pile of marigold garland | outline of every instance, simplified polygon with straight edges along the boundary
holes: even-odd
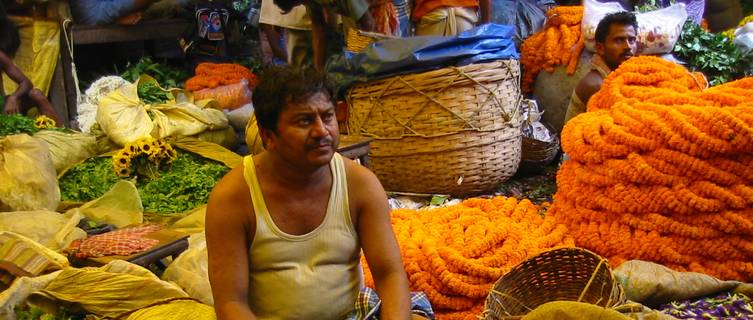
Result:
[[[601,90],[589,100],[588,111],[569,121],[562,132],[562,147],[570,157],[560,169],[557,176],[557,193],[550,213],[559,222],[567,225],[578,246],[592,250],[605,257],[615,266],[626,260],[637,259],[657,262],[677,270],[701,272],[725,279],[753,281],[753,78],[746,78],[707,89],[702,78],[673,63],[654,57],[637,57],[626,62],[607,77]]]
[[[516,265],[532,255],[552,248],[573,245],[573,240],[567,236],[566,228],[549,217],[543,218],[539,213],[539,208],[528,200],[519,201],[514,198],[497,197],[490,199],[473,198],[456,205],[426,210],[399,209],[392,212],[392,223],[399,243],[403,261],[412,290],[426,292],[439,319],[475,319],[483,312],[484,302],[494,283]],[[374,286],[367,268],[364,264],[368,286]]]
[[[579,59],[584,48],[584,39],[581,34],[581,25],[583,10],[583,6],[558,6],[547,11],[547,21],[544,29],[536,33],[524,41],[521,47],[521,62],[524,68],[522,86],[523,92],[532,92],[536,77],[542,69],[550,73],[554,72],[554,68],[561,65],[566,65],[567,74],[571,75],[575,73]]]

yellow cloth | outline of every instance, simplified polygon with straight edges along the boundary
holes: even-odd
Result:
[[[461,32],[468,30],[474,27],[479,20],[476,7],[443,7],[431,11],[424,15],[422,17],[417,24],[415,32],[417,36],[429,35],[448,36],[454,36]]]
[[[57,59],[60,49],[60,40],[59,23],[56,21],[51,21],[35,20],[31,18],[19,17],[10,18],[18,25],[21,44],[13,60],[16,65],[29,79],[32,83],[34,87],[46,94],[49,92],[51,81],[56,67]],[[2,83],[4,91],[7,95],[12,94],[17,89],[17,84],[3,73]]]
[[[591,304],[572,301],[553,301],[541,305],[522,318],[524,320],[572,320],[589,319],[612,320],[629,320],[631,318],[611,309],[606,308]]]
[[[343,160],[339,154],[335,154],[330,164],[333,180],[326,215],[321,225],[306,235],[292,235],[284,233],[274,223],[268,211],[258,181],[252,156],[244,158],[245,178],[250,190],[256,218],[256,230],[250,250],[249,267],[250,271],[248,296],[251,309],[259,319],[342,319],[353,309],[362,281],[362,273],[359,261],[360,253],[360,244],[350,216],[348,201],[347,183]]]

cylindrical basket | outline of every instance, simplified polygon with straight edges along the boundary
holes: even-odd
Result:
[[[521,132],[522,118],[520,110],[519,65],[517,60],[510,59],[458,67],[449,67],[427,72],[393,77],[355,86],[348,94],[349,111],[348,126],[349,134],[368,136],[374,139],[371,144],[371,167],[387,190],[401,192],[465,195],[489,191],[514,174],[517,170],[521,155]]]
[[[497,281],[486,300],[484,315],[484,320],[513,319],[519,319],[542,304],[553,301],[575,301],[593,304],[609,308],[618,306],[625,303],[626,299],[620,282],[614,278],[607,261],[593,252],[579,248],[560,248],[541,253],[519,264]]]

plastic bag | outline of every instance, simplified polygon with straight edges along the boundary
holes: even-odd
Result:
[[[153,319],[168,320],[183,320],[187,319],[196,320],[215,320],[216,318],[214,308],[204,304],[189,300],[176,300],[165,304],[161,304],[141,309],[130,315],[126,320],[149,320]]]
[[[23,134],[4,137],[0,141],[0,211],[49,210],[56,210],[60,200],[60,192],[55,169],[47,143],[42,140]]]
[[[176,99],[162,104],[146,105],[141,102],[137,93],[137,88],[140,83],[147,82],[155,82],[155,80],[147,76],[142,76],[136,83],[127,85],[112,92],[100,100],[96,119],[101,128],[110,139],[121,146],[141,138],[150,137],[159,138],[185,136],[192,136],[208,130],[224,129],[229,126],[227,118],[221,110],[212,108],[212,104],[205,101],[206,105],[196,105],[189,96],[177,89],[170,90]]]
[[[630,300],[641,303],[650,307],[679,300],[686,300],[705,296],[734,289],[742,283],[735,281],[723,281],[704,274],[692,272],[680,272],[672,270],[662,265],[650,262],[638,260],[632,260],[623,263],[613,272],[616,279],[620,281],[625,291],[626,297]]]
[[[174,145],[174,146],[186,151],[192,152],[206,158],[221,162],[230,168],[233,168],[242,163],[243,157],[219,145],[213,143],[202,141],[192,137],[182,137],[169,142]]]
[[[603,307],[597,305],[573,301],[553,301],[542,304],[526,315],[521,319],[526,320],[569,320],[590,319],[613,320],[630,320],[631,318],[612,309]]]
[[[119,180],[114,186],[99,198],[86,203],[83,206],[69,210],[70,213],[77,213],[98,223],[103,224],[112,224],[119,228],[130,225],[143,223],[143,206],[137,189],[133,182],[125,180]]]
[[[57,271],[49,274],[37,277],[23,277],[16,279],[10,287],[0,293],[0,319],[13,320],[17,320],[14,310],[15,306],[24,302],[32,293],[45,287],[63,271]]]
[[[636,18],[638,23],[637,46],[637,54],[657,54],[670,52],[679,37],[683,25],[687,17],[687,13],[684,8],[684,4],[675,4],[669,7],[649,12],[636,14]],[[586,49],[594,53],[595,49],[595,34],[596,28],[601,19],[608,14],[624,10],[620,4],[616,2],[601,3],[595,0],[584,0],[584,11],[581,26],[585,42]]]
[[[233,84],[226,85],[213,88],[208,88],[193,92],[194,98],[198,100],[208,99],[212,99],[216,100],[221,108],[232,110],[243,106],[251,102],[252,97],[252,93],[248,86],[248,81],[243,78],[240,82]]]
[[[37,276],[68,267],[70,263],[66,257],[22,235],[13,232],[5,231],[0,231],[0,261],[9,262],[32,276]],[[5,284],[10,284],[14,278],[0,277],[0,288]]]
[[[239,145],[239,139],[233,127],[229,127],[222,129],[205,131],[194,136],[196,138],[203,141],[220,145],[230,150],[235,150]]]
[[[185,290],[189,296],[209,305],[213,305],[213,298],[210,284],[208,276],[208,261],[206,241],[203,231],[192,235],[189,240],[189,248],[185,251],[169,265],[163,274],[162,279],[168,281],[174,282]]]
[[[48,145],[53,163],[58,174],[65,169],[86,159],[97,154],[96,145],[96,139],[94,136],[77,132],[65,132],[50,130],[41,130],[34,135],[34,137],[44,140]]]
[[[514,38],[515,42],[519,45],[522,41],[540,30],[543,26],[546,19],[546,14],[544,10],[537,5],[535,0],[500,0],[492,2],[492,11],[493,17],[491,22],[506,25],[515,25],[516,31]]]
[[[148,270],[131,263],[121,260],[114,260],[100,268],[87,268],[77,269],[73,268],[64,270],[43,289],[36,292],[29,296],[29,301],[35,304],[45,304],[52,301],[58,301],[74,303],[79,305],[85,310],[101,317],[118,318],[130,312],[158,303],[187,297],[185,292],[172,283],[160,280]]]
[[[89,86],[77,107],[78,113],[77,120],[79,127],[82,132],[89,133],[91,128],[96,122],[96,117],[99,100],[110,93],[126,85],[130,84],[130,82],[118,76],[106,76],[98,79]]]
[[[252,102],[234,110],[228,111],[225,112],[228,119],[233,128],[238,131],[243,131],[246,127],[250,118],[254,115],[254,108]]]
[[[59,252],[68,247],[70,243],[77,239],[81,239],[86,237],[86,232],[76,226],[83,217],[78,213],[74,212],[63,214],[50,211],[19,211],[15,212],[4,212],[0,213],[0,231],[10,231],[24,236],[52,250]]]

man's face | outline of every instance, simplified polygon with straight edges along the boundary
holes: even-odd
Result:
[[[274,152],[291,162],[298,164],[301,168],[315,168],[329,164],[339,142],[339,130],[334,105],[327,94],[322,92],[318,92],[305,97],[301,102],[289,101],[279,115],[277,133],[267,132],[265,141],[267,149]]]
[[[636,51],[636,29],[631,25],[612,24],[609,28],[609,33],[604,43],[596,42],[595,46],[597,54],[599,54],[607,65],[613,70],[617,68],[622,63],[634,55]]]

